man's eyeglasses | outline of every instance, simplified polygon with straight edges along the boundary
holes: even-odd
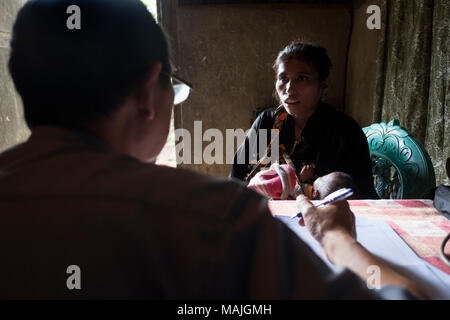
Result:
[[[174,105],[179,104],[185,101],[189,96],[190,92],[192,89],[192,85],[190,84],[186,81],[172,74],[167,73],[163,73],[165,74],[170,78],[174,91]]]

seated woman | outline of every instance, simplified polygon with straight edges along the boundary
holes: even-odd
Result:
[[[325,49],[313,44],[295,42],[285,47],[279,54],[273,66],[276,76],[275,89],[280,103],[279,107],[262,112],[253,123],[252,128],[257,132],[261,129],[279,129],[279,163],[289,163],[292,158],[291,164],[298,170],[309,164],[314,169],[310,184],[319,176],[323,176],[335,171],[345,172],[351,176],[360,191],[360,197],[367,199],[377,199],[378,197],[374,189],[368,145],[366,138],[360,126],[350,117],[321,101],[328,87],[328,79],[331,67],[331,62]],[[260,160],[253,166],[249,160],[249,135],[235,155],[230,177],[248,181],[263,167]],[[258,150],[257,159],[261,160],[270,153],[271,140],[276,139],[268,134],[267,150]],[[244,164],[237,160],[245,159]]]

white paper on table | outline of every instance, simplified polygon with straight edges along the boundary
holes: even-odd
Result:
[[[421,259],[385,221],[377,219],[370,219],[356,215],[356,222],[357,240],[369,251],[385,262],[400,273],[408,276],[416,281],[426,294],[433,299],[450,299],[450,275],[447,274]],[[298,224],[298,218],[292,219],[287,216],[274,216],[284,223],[298,235],[302,240],[306,242],[317,255],[333,270],[337,272],[343,268],[337,267],[328,261],[321,246],[311,235],[306,227],[300,227]]]

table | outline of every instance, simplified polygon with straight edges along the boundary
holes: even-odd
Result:
[[[446,235],[450,232],[450,221],[435,209],[431,200],[349,200],[350,209],[357,215],[372,219],[381,219],[387,222],[392,229],[399,235],[418,256],[437,268],[450,275],[450,267],[445,264],[440,258],[439,254],[441,244]],[[295,201],[289,200],[287,201],[269,201],[269,207],[273,215],[292,215],[298,212]]]

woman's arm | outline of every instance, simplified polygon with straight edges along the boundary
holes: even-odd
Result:
[[[374,187],[372,171],[372,164],[367,139],[362,129],[353,119],[349,118],[347,122],[343,137],[343,142],[345,146],[343,154],[344,156],[340,164],[345,168],[345,172],[351,175],[359,189],[361,199],[379,199]]]

